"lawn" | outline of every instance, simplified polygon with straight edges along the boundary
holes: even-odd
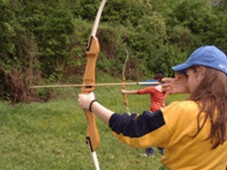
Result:
[[[86,120],[83,111],[78,107],[77,100],[77,95],[80,90],[72,88],[57,89],[57,94],[62,94],[57,98],[44,103],[17,104],[13,106],[6,102],[0,102],[0,163],[0,170],[76,170],[90,170],[95,169],[93,163],[89,148],[85,141],[86,127],[87,129]],[[101,142],[97,152],[101,170],[116,170],[147,169],[156,170],[160,165],[159,161],[161,156],[157,151],[155,157],[143,157],[144,149],[133,148],[121,143],[113,136],[108,127],[99,120],[97,120],[97,125],[99,130]],[[112,110],[122,113],[126,111],[120,91],[120,87],[99,87],[95,92],[97,100]],[[140,112],[145,109],[149,108],[149,95],[138,96],[128,95],[130,112]],[[185,95],[172,95],[167,98],[167,103],[176,100],[181,100],[185,98]],[[129,87],[132,88],[140,88],[138,87]]]

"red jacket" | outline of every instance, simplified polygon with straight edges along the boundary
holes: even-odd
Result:
[[[158,90],[154,87],[153,86],[149,86],[149,87],[143,89],[137,90],[137,94],[150,94],[150,98],[151,102],[150,107],[150,111],[154,112],[155,111],[159,110],[161,108],[165,107],[165,101],[167,94],[167,93],[162,92]]]

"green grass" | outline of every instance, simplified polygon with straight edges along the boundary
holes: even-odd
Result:
[[[45,103],[18,104],[13,106],[5,102],[0,102],[0,163],[0,170],[76,170],[89,170],[94,168],[88,145],[85,144],[86,124],[86,120],[83,111],[78,107],[77,100],[77,95],[80,89],[70,89],[57,89],[58,93],[63,94],[62,97]],[[147,169],[156,170],[160,165],[159,161],[161,157],[158,153],[154,158],[140,156],[144,153],[144,149],[136,149],[120,143],[117,138],[113,136],[108,127],[99,120],[97,120],[97,125],[99,129],[101,144],[97,151],[100,166],[102,170],[116,170]],[[96,89],[96,97],[100,102],[110,109],[121,113],[126,111],[120,91],[120,87],[101,87]],[[145,109],[149,109],[149,95],[138,96],[128,95],[130,112],[140,112]],[[167,102],[184,99],[185,95],[168,96]],[[140,87],[129,87],[132,89]]]

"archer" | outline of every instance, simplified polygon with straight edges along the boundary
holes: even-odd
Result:
[[[142,89],[136,90],[122,90],[120,91],[124,94],[136,94],[140,95],[149,94],[150,96],[150,109],[148,109],[152,112],[154,112],[161,109],[165,107],[165,100],[168,94],[168,93],[162,90],[162,85],[161,84],[154,86],[150,86]],[[155,152],[154,148],[150,147],[149,147],[145,149],[146,156],[154,156]],[[156,73],[154,77],[154,80],[156,80],[161,83],[161,81],[164,76],[162,73]],[[160,147],[158,147],[159,151],[160,151],[161,155],[164,155],[164,148]]]
[[[104,122],[108,124],[111,129],[121,142],[125,143],[134,147],[138,147],[142,148],[151,146],[164,147],[166,151],[164,156],[161,161],[163,165],[166,169],[183,170],[198,170],[202,169],[211,170],[225,170],[227,162],[227,73],[227,58],[225,54],[215,46],[202,46],[193,52],[185,63],[183,63],[171,68],[179,73],[175,78],[163,78],[163,89],[173,94],[182,93],[189,93],[190,95],[188,100],[177,102],[173,102],[164,108],[154,112],[144,111],[143,114],[119,114],[108,109],[95,100],[94,93],[78,95],[78,101],[81,108],[92,111]]]

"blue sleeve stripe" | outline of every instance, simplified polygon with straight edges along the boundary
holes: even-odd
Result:
[[[165,125],[165,122],[161,110],[159,110],[155,112],[145,111],[140,115],[139,115],[135,113],[130,115],[127,113],[125,113],[121,115],[117,113],[114,113],[111,117],[109,122],[109,126],[112,130],[114,132],[118,134],[123,134],[123,136],[132,137],[137,137],[137,138],[145,135]]]

